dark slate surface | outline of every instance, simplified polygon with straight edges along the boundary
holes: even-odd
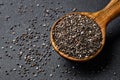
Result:
[[[0,80],[120,80],[120,17],[119,17],[114,20],[107,26],[107,30],[106,43],[101,53],[94,59],[84,63],[79,63],[73,62],[66,60],[61,57],[55,52],[52,49],[52,48],[49,43],[49,35],[50,31],[49,30],[52,25],[54,22],[58,17],[64,15],[65,13],[72,12],[73,8],[77,8],[77,11],[89,11],[91,12],[96,11],[102,9],[107,3],[108,5],[109,0],[0,0]],[[25,56],[29,54],[31,56],[26,59],[30,58],[30,64],[25,64]],[[25,37],[24,37],[26,33],[34,36],[30,39]],[[16,45],[13,43],[17,36],[18,38],[18,43],[21,45]],[[20,39],[21,34],[25,40]],[[40,54],[38,57],[34,54],[36,53]],[[33,54],[31,49],[34,49]],[[35,63],[36,62],[36,66],[33,66]],[[35,52],[36,49],[39,52]],[[39,34],[34,34],[35,32]],[[19,58],[20,54],[22,54],[21,57],[20,56]],[[18,49],[22,49],[21,51]],[[23,42],[23,47],[22,45]],[[30,66],[32,65],[33,67]],[[39,73],[37,72],[40,71]]]

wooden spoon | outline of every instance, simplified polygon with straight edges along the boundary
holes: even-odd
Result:
[[[55,22],[51,29],[50,36],[51,41],[52,45],[56,52],[57,50],[58,54],[59,54],[63,57],[70,60],[75,61],[81,62],[86,61],[87,61],[93,58],[97,55],[99,54],[103,47],[105,43],[106,33],[106,27],[109,22],[115,18],[120,14],[120,0],[111,0],[109,4],[103,9],[99,11],[95,12],[72,12],[72,14],[79,14],[87,16],[93,19],[99,26],[101,30],[102,34],[102,45],[100,49],[98,49],[98,51],[92,55],[92,56],[79,59],[74,58],[69,56],[58,50],[58,47],[57,49],[56,44],[53,38],[53,34],[52,33],[56,25],[64,16]],[[70,14],[65,14],[68,15]]]

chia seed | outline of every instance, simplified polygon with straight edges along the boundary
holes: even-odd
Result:
[[[73,8],[72,10],[74,13],[77,9],[78,8]]]
[[[55,44],[58,49],[58,50],[71,57],[73,57],[77,59],[88,57],[92,55],[98,51],[101,47],[102,37],[102,33],[99,26],[98,25],[94,20],[86,16],[78,14],[70,14],[68,15],[67,15],[58,22],[54,28],[53,33],[52,31],[53,38],[55,42]]]
[[[50,74],[50,77],[53,77],[53,74]]]

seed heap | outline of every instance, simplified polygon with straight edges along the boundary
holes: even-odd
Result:
[[[68,14],[70,15],[66,15],[62,20],[60,20],[54,28],[54,29],[52,33],[56,46],[58,49],[60,51],[69,56],[79,59],[79,58],[83,58],[88,57],[92,55],[101,47],[102,35],[101,31],[97,23],[92,19],[86,16],[78,14]]]

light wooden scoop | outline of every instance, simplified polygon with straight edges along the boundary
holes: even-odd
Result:
[[[56,23],[62,19],[61,17],[58,21],[55,22],[51,29],[50,36],[51,41],[52,45],[56,52],[57,50],[58,54],[59,54],[63,57],[70,60],[75,61],[81,62],[86,61],[87,61],[93,58],[97,55],[99,54],[103,47],[105,43],[106,33],[106,27],[108,23],[119,15],[120,15],[120,0],[111,0],[109,4],[104,8],[103,9],[96,12],[74,12],[74,14],[79,14],[87,16],[91,18],[98,24],[101,29],[102,35],[102,45],[100,49],[95,53],[91,56],[89,57],[78,59],[68,56],[57,49],[57,48],[54,41],[52,33],[53,30],[56,25]],[[66,15],[68,15],[67,13]]]

